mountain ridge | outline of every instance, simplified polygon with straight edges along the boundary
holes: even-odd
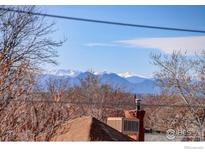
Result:
[[[141,94],[156,94],[160,92],[159,86],[158,88],[156,85],[156,81],[152,78],[144,78],[136,75],[132,76],[124,77],[120,76],[119,74],[110,72],[111,73],[106,72],[98,73],[94,72],[90,72],[86,71],[86,72],[71,70],[64,70],[60,69],[62,70],[56,70],[52,72],[52,71],[47,72],[43,73],[39,76],[38,81],[42,86],[46,86],[44,84],[49,78],[58,79],[64,78],[69,80],[71,86],[76,86],[80,85],[80,80],[85,79],[89,73],[90,73],[98,77],[101,84],[106,84],[110,85],[113,89],[118,89],[122,90],[126,92]]]

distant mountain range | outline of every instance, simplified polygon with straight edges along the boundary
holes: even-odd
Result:
[[[129,75],[126,73],[125,77],[121,74],[102,72],[103,73],[94,72],[93,75],[98,76],[100,83],[109,85],[113,88],[122,90],[126,92],[134,93],[139,94],[156,94],[160,93],[160,88],[156,86],[156,81],[152,78],[147,78],[134,75]],[[62,70],[53,70],[40,75],[37,79],[37,83],[42,86],[40,87],[44,87],[46,86],[46,82],[49,78],[56,79],[68,79],[71,86],[76,86],[80,84],[80,80],[86,78],[90,72],[84,72],[72,70],[64,70],[60,69]]]

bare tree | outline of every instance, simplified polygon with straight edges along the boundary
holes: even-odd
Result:
[[[51,96],[52,100],[53,101],[57,103],[61,102],[64,97],[65,99],[66,93],[67,91],[68,93],[69,87],[69,80],[65,78],[55,79],[50,78],[46,81],[47,85],[48,95]]]
[[[62,45],[63,42],[53,40],[50,34],[54,33],[53,24],[47,23],[44,17],[27,13],[23,13],[20,11],[31,12],[39,12],[36,6],[2,6],[4,10],[0,9],[0,114],[0,122],[1,120],[0,129],[0,140],[23,140],[21,139],[17,139],[17,136],[31,140],[33,140],[31,136],[38,134],[41,128],[47,131],[47,129],[43,123],[58,123],[55,119],[62,119],[62,117],[58,115],[62,109],[61,105],[58,104],[51,106],[41,102],[38,104],[21,101],[25,99],[32,90],[35,75],[40,71],[43,65],[47,63],[56,64],[55,57],[57,57],[56,48]],[[67,114],[63,119],[65,119],[69,118]],[[10,11],[7,9],[13,9],[17,11]],[[58,106],[58,112],[56,109],[56,105]],[[65,106],[65,112],[67,113],[67,109]],[[22,137],[26,134],[26,138]],[[49,112],[44,112],[50,110]],[[41,121],[44,121],[42,124]]]
[[[125,107],[127,109],[130,104],[131,101],[134,106],[133,100],[133,96],[131,94],[122,92],[117,89],[112,88],[108,85],[100,83],[100,77],[96,75],[95,75],[91,72],[87,72],[85,78],[81,78],[79,86],[72,88],[69,92],[68,96],[66,100],[72,103],[78,104],[80,107],[82,111],[80,112],[84,115],[91,115],[99,119],[100,120],[106,120],[107,116],[113,116],[119,114],[123,113],[118,111],[121,110]]]
[[[86,77],[85,79],[81,79],[80,83],[79,92],[78,90],[79,94],[78,97],[80,97],[81,102],[78,102],[85,104],[82,106],[81,106],[83,109],[83,106],[85,107],[84,112],[88,111],[86,112],[91,115],[92,115],[101,120],[102,120],[103,112],[104,106],[103,108],[104,102],[104,96],[101,92],[101,85],[97,76],[95,76],[92,72],[88,72]],[[89,108],[85,106],[86,105],[90,107]]]
[[[3,8],[15,8],[16,12],[4,10],[0,10],[0,98],[1,104],[7,105],[12,99],[16,99],[23,94],[26,94],[30,91],[33,84],[33,76],[39,69],[42,64],[47,63],[56,63],[54,59],[57,55],[56,51],[56,47],[62,45],[62,42],[57,42],[53,40],[49,35],[54,32],[53,24],[47,24],[43,17],[26,13],[21,13],[17,11],[38,12],[38,9],[34,6],[6,6]]]
[[[204,129],[205,117],[205,110],[202,108],[196,108],[192,106],[195,105],[204,105],[205,95],[204,91],[205,75],[204,73],[205,69],[204,57],[205,55],[203,52],[203,57],[201,56],[196,55],[194,56],[190,56],[186,54],[187,53],[183,54],[180,52],[174,52],[170,55],[166,55],[162,56],[161,54],[153,54],[152,57],[154,65],[158,66],[159,70],[156,74],[156,78],[159,84],[163,89],[165,91],[170,94],[170,93],[175,94],[181,98],[182,102],[186,104],[189,108],[189,114],[191,114],[194,119],[193,123],[197,126],[198,130],[199,133],[200,131],[200,136],[201,140],[204,138],[203,133]]]

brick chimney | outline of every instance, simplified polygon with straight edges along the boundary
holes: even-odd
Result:
[[[140,141],[144,141],[144,119],[145,111],[143,110],[137,110],[137,117],[139,120],[139,135],[138,140]]]
[[[134,97],[134,101],[136,104],[136,110],[129,110],[125,111],[127,110],[124,111],[126,119],[127,118],[135,118],[139,119],[139,133],[135,135],[129,136],[132,137],[134,139],[136,139],[138,141],[144,141],[144,121],[145,111],[141,109],[141,100],[136,98],[136,94]]]

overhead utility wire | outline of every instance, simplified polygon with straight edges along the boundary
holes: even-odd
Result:
[[[33,15],[43,16],[55,18],[71,20],[86,22],[97,23],[104,24],[115,25],[122,26],[135,27],[140,28],[157,29],[161,30],[178,31],[190,32],[197,33],[205,33],[205,30],[188,29],[178,28],[167,27],[155,26],[148,25],[134,24],[129,23],[115,22],[102,20],[90,19],[86,18],[82,18],[66,16],[57,15],[44,13],[31,12],[29,11],[18,10],[7,8],[1,8],[0,6],[0,10],[16,12],[21,13],[25,13]]]
[[[191,107],[196,108],[194,107],[199,108],[205,108],[205,105],[176,105],[162,104],[143,104],[143,103],[140,105],[147,107]]]
[[[199,108],[205,108],[205,105],[191,105],[177,104],[179,105],[175,104],[171,105],[171,104],[147,104],[141,103],[141,106],[144,107],[180,107],[178,108],[182,107],[186,107]],[[92,103],[82,102],[74,103],[66,101],[61,101],[61,103],[65,103],[65,104],[67,103],[75,105],[81,104],[90,105],[98,105],[98,103]],[[125,105],[123,106],[132,107],[136,105],[134,104],[116,104],[110,105],[112,104],[108,104],[104,106],[106,107],[110,107],[121,106]],[[37,103],[38,102],[48,102],[53,103],[56,101],[50,100],[27,100],[29,101]],[[12,100],[15,101],[25,101],[23,100]]]

